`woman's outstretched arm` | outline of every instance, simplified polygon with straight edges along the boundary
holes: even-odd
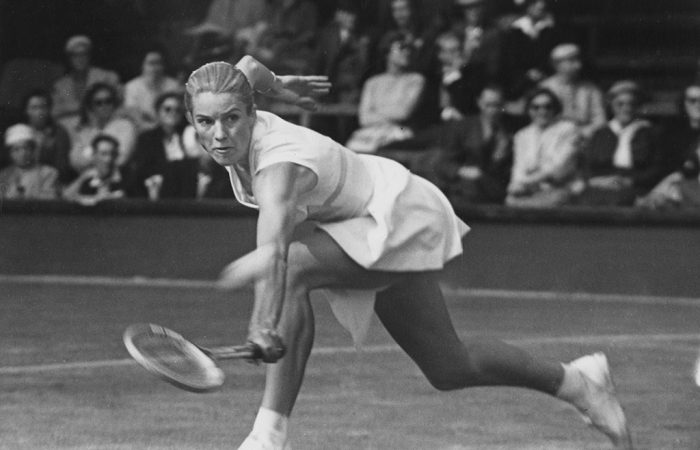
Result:
[[[317,180],[315,175],[311,170],[292,163],[276,163],[262,170],[255,176],[253,188],[259,207],[259,215],[257,225],[257,248],[265,250],[257,255],[264,256],[264,261],[260,261],[254,283],[255,301],[249,327],[248,340],[259,347],[265,362],[273,362],[280,358],[284,352],[282,343],[277,333],[277,327],[280,319],[285,293],[288,249],[296,226],[305,218],[299,215],[299,199],[302,194],[313,188]]]
[[[246,55],[236,64],[236,68],[242,71],[255,91],[274,99],[287,103],[294,104],[308,110],[314,110],[318,107],[315,99],[329,92],[331,85],[326,76],[305,76],[295,75],[277,76],[264,65],[251,56]]]

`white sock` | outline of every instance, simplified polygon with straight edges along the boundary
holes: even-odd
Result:
[[[557,397],[570,403],[577,405],[584,391],[585,383],[579,370],[573,367],[569,364],[562,364],[564,371],[564,377],[557,393]]]
[[[268,438],[274,445],[282,447],[287,439],[288,417],[269,409],[262,407],[260,407],[255,420],[251,434],[257,435],[262,438]]]

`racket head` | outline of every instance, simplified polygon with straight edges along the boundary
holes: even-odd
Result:
[[[168,382],[182,389],[192,392],[200,393],[215,390],[222,386],[225,376],[223,372],[212,359],[198,347],[177,333],[165,327],[159,325],[142,323],[129,326],[124,332],[123,340],[129,354],[145,369]]]

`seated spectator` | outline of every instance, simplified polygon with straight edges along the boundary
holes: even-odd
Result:
[[[508,100],[515,101],[522,99],[523,95],[544,80],[549,70],[551,52],[555,46],[563,41],[562,32],[549,10],[548,2],[544,0],[525,0],[522,5],[526,14],[513,22],[503,37],[502,73],[501,77],[505,85]]]
[[[0,171],[0,198],[13,199],[55,199],[58,194],[58,174],[57,170],[49,166],[38,164],[38,142],[32,129],[24,124],[17,124],[8,128],[5,133],[5,144],[9,151],[12,164]]]
[[[463,37],[462,50],[465,64],[478,67],[484,80],[496,80],[501,72],[502,30],[488,17],[486,5],[486,0],[454,0],[459,10],[459,18],[452,26],[452,30],[459,36]]]
[[[656,209],[679,208],[695,208],[700,207],[699,167],[700,155],[700,85],[695,84],[687,87],[684,91],[682,102],[682,118],[668,126],[658,144],[663,147],[663,152],[670,155],[669,162],[669,167],[672,173],[665,178],[647,195],[637,202],[638,206]]]
[[[135,149],[127,165],[127,190],[129,197],[148,197],[154,200],[161,198],[195,198],[197,194],[200,161],[204,155],[196,140],[193,127],[187,125],[185,119],[182,94],[174,92],[162,94],[155,102],[155,108],[157,112],[158,124],[155,128],[146,131],[139,135]]]
[[[269,5],[267,0],[215,0],[210,3],[206,17],[203,22],[184,31],[194,38],[192,48],[185,58],[186,64],[191,67],[196,67],[213,60],[237,59],[249,52],[248,48],[254,48],[261,33],[268,27],[269,13]]]
[[[359,100],[363,77],[367,71],[369,38],[358,31],[357,21],[358,17],[357,6],[350,0],[339,2],[333,20],[326,25],[320,32],[317,44],[316,57],[316,74],[328,76],[332,86],[329,101],[335,102],[356,104]]]
[[[270,21],[267,27],[260,31],[257,43],[250,43],[246,51],[272,69],[279,72],[303,74],[308,73],[313,66],[310,63],[313,59],[316,36],[318,29],[318,12],[316,4],[310,0],[275,0],[270,3]]]
[[[114,72],[91,66],[92,41],[87,36],[79,35],[70,38],[65,45],[65,49],[68,60],[69,69],[67,74],[57,80],[53,87],[53,116],[58,119],[79,113],[83,98],[88,88],[97,83],[110,84],[116,88],[120,86],[119,76]]]
[[[69,126],[68,130],[72,138],[72,148],[70,154],[71,167],[79,173],[92,164],[93,158],[92,140],[98,135],[107,134],[117,139],[119,143],[120,152],[117,158],[117,165],[123,165],[131,154],[136,137],[136,129],[130,120],[120,117],[116,113],[119,101],[117,91],[112,85],[101,83],[96,83],[89,88],[84,97],[79,120]]]
[[[390,142],[410,138],[413,134],[412,130],[404,125],[414,111],[422,94],[425,83],[424,77],[418,73],[409,71],[410,63],[411,47],[405,43],[400,35],[395,34],[392,39],[387,40],[386,56],[387,66],[386,72],[369,78],[363,88],[358,113],[358,117],[361,128],[354,132],[347,144],[348,148],[358,152],[374,152],[380,147]]]
[[[579,46],[568,43],[559,45],[552,50],[551,58],[555,74],[543,81],[541,86],[551,90],[558,96],[563,106],[562,117],[576,123],[579,127],[582,137],[589,138],[595,130],[606,123],[606,116],[603,95],[600,89],[592,83],[581,79],[582,64]]]
[[[500,87],[490,85],[483,89],[478,100],[480,114],[467,116],[461,120],[444,125],[443,134],[445,141],[437,170],[441,185],[454,205],[462,205],[476,203],[502,203],[505,198],[510,175],[512,156],[512,143],[514,124],[503,113],[504,95]]]
[[[86,206],[92,206],[104,200],[116,199],[124,197],[124,189],[121,172],[119,170],[117,163],[119,152],[119,141],[109,135],[98,135],[91,141],[92,159],[91,165],[81,173],[75,181],[65,189],[63,194],[65,199],[77,202]]]
[[[462,43],[460,37],[452,31],[441,34],[437,39],[438,51],[438,58],[440,62],[440,114],[442,121],[458,120],[469,114],[474,114],[478,109],[477,104],[477,98],[481,89],[485,83],[485,78],[481,69],[473,64],[467,64],[462,49]]]
[[[65,184],[72,180],[76,175],[70,166],[69,155],[71,143],[67,130],[61,125],[54,121],[50,113],[52,106],[52,98],[48,92],[41,90],[36,90],[27,95],[23,104],[27,123],[32,129],[38,144],[38,160],[40,164],[51,166],[58,170],[60,183]]]
[[[390,0],[390,12],[391,18],[390,23],[380,24],[379,31],[375,36],[372,55],[370,60],[375,69],[369,73],[377,73],[384,64],[384,50],[387,44],[387,40],[392,40],[398,33],[412,49],[412,65],[415,70],[425,76],[431,73],[436,65],[435,39],[437,32],[433,27],[427,26],[425,18],[421,11],[417,0]]]
[[[667,157],[668,166],[664,172],[667,173],[678,171],[681,166],[691,157],[697,153],[700,146],[700,84],[691,84],[683,92],[680,104],[680,117],[671,121],[663,129],[661,138],[659,140],[659,146]]]
[[[576,182],[576,171],[578,130],[575,124],[560,117],[562,106],[557,96],[552,92],[543,88],[538,88],[529,95],[526,102],[528,112],[532,123],[515,134],[513,164],[506,202],[508,206],[545,208],[559,206],[569,201]]]
[[[640,117],[640,108],[643,102],[644,94],[639,85],[632,81],[621,81],[614,84],[608,92],[607,99],[613,113],[613,118],[604,126],[595,131],[586,145],[583,153],[587,182],[586,190],[577,201],[581,204],[594,205],[632,205],[636,197],[647,193],[663,177],[663,167],[660,153],[656,147],[655,131],[650,122]]]
[[[685,161],[680,170],[669,175],[665,178],[645,196],[637,199],[635,204],[639,207],[658,210],[675,209],[696,209],[700,208],[700,158],[697,154],[691,156]]]
[[[144,129],[155,127],[157,121],[156,113],[154,106],[156,99],[163,93],[182,90],[181,84],[176,80],[166,75],[166,66],[164,53],[160,50],[154,49],[146,53],[143,60],[141,75],[131,80],[125,85],[124,100],[124,106],[139,128]]]

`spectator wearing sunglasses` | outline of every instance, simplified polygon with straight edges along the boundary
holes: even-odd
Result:
[[[593,205],[632,205],[636,197],[647,193],[662,178],[664,168],[660,153],[657,148],[656,130],[650,122],[641,117],[641,107],[644,102],[645,93],[635,81],[624,80],[615,83],[608,91],[607,98],[613,117],[606,125],[596,130],[585,147],[583,154],[587,183],[586,190],[579,199],[579,203]]]
[[[361,128],[354,132],[348,141],[347,147],[354,151],[364,153],[373,153],[385,145],[413,137],[413,130],[408,124],[423,95],[425,86],[425,78],[419,73],[411,70],[411,60],[412,48],[398,32],[387,37],[383,47],[386,58],[386,71],[368,79],[363,86],[358,112],[358,118]]]
[[[131,121],[116,114],[119,103],[119,99],[117,91],[112,85],[103,83],[96,83],[89,88],[84,98],[78,123],[69,127],[72,137],[73,144],[70,154],[70,161],[73,169],[79,172],[92,165],[93,160],[91,142],[97,135],[106,134],[112,136],[119,142],[119,153],[117,157],[117,163],[120,167],[129,157],[133,149],[136,136],[136,129]]]
[[[576,179],[577,144],[579,133],[576,125],[572,122],[561,118],[562,105],[557,96],[550,89],[538,88],[526,97],[526,104],[531,123],[514,135],[513,164],[510,183],[507,190],[506,204],[510,206],[539,208],[554,207],[567,203],[571,197]]]
[[[157,113],[157,126],[140,134],[137,140],[136,146],[128,165],[128,175],[127,192],[130,197],[147,197],[155,200],[161,198],[196,198],[197,192],[200,163],[205,155],[196,141],[193,128],[186,123],[184,113],[183,94],[175,92],[161,94],[155,101],[154,109]]]

